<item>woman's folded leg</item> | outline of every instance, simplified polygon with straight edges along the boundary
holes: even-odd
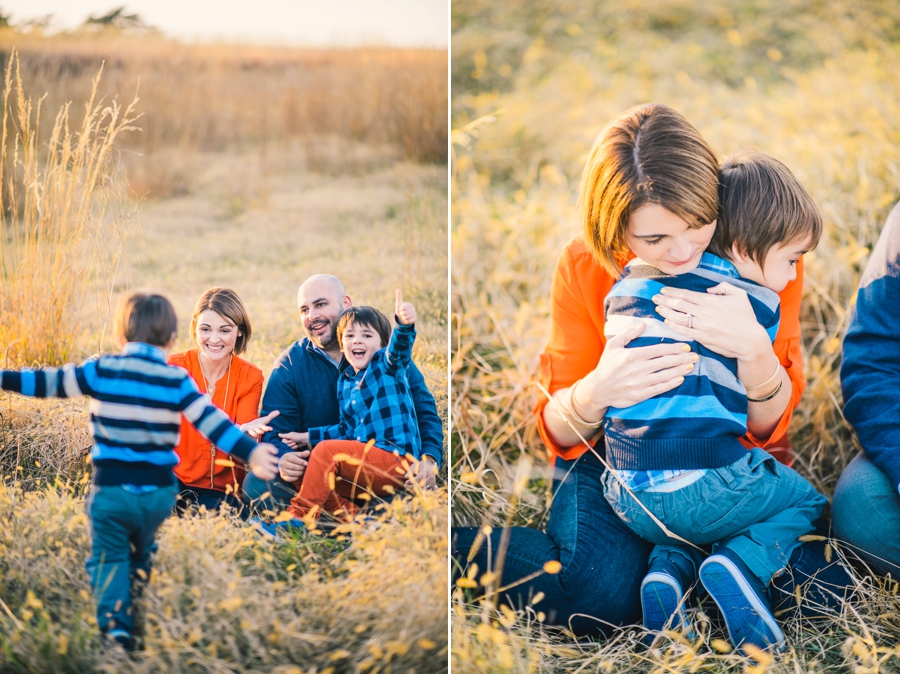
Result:
[[[478,564],[477,580],[488,569],[495,571],[499,557],[503,556],[501,586],[511,585],[524,578],[531,578],[505,591],[505,600],[515,607],[525,607],[538,592],[543,594],[541,601],[533,604],[535,610],[545,613],[545,623],[569,627],[577,633],[605,632],[609,627],[635,623],[640,620],[640,585],[647,568],[647,559],[652,546],[638,537],[618,518],[604,498],[602,483],[603,465],[589,452],[577,461],[556,461],[555,495],[546,531],[522,527],[493,531],[489,537],[479,535],[480,529],[472,527],[453,528],[451,544],[455,578],[466,574],[470,564]],[[545,572],[544,565],[553,561],[561,563],[558,573]]]

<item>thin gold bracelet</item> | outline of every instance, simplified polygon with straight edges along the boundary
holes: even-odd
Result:
[[[748,395],[747,401],[753,403],[761,403],[766,402],[775,398],[779,394],[782,389],[783,383],[783,378],[778,384],[778,385],[772,393],[762,398],[750,398]]]
[[[781,368],[781,364],[776,357],[777,364],[775,372],[768,378],[763,382],[759,384],[749,387],[745,387],[745,390],[748,391],[763,387],[771,382],[778,375]]]
[[[599,428],[603,422],[603,418],[596,422],[589,422],[583,419],[576,411],[574,405],[574,396],[576,388],[584,379],[579,379],[569,389],[568,403],[567,410],[575,421],[586,428]]]

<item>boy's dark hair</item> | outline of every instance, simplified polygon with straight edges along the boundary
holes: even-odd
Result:
[[[387,317],[379,310],[371,306],[349,307],[340,317],[336,330],[339,347],[343,350],[343,335],[346,329],[355,324],[372,328],[378,333],[381,339],[381,346],[385,347],[389,343],[391,332],[391,324]]]
[[[783,163],[764,153],[751,149],[744,149],[728,157],[721,163],[719,173],[719,211],[717,227],[708,250],[724,259],[733,260],[733,247],[762,267],[769,249],[809,236],[811,240],[809,250],[816,247],[823,230],[822,217],[815,203],[798,180]]]
[[[115,318],[115,335],[127,342],[141,342],[161,347],[167,346],[177,331],[177,319],[174,308],[166,298],[157,294],[136,291],[127,295],[120,301]]]
[[[196,329],[199,316],[203,311],[212,310],[235,325],[239,333],[236,339],[233,351],[234,355],[240,355],[245,349],[252,333],[252,330],[248,313],[243,303],[235,291],[229,288],[213,287],[203,293],[195,306],[192,316],[190,331],[192,341],[196,338]]]

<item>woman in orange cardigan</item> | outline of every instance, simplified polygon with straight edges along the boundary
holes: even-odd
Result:
[[[480,573],[498,571],[506,599],[516,606],[532,604],[550,624],[563,625],[581,634],[640,620],[640,590],[651,546],[621,522],[604,499],[602,486],[604,445],[599,428],[608,406],[627,407],[675,388],[693,367],[694,357],[679,344],[662,344],[626,349],[626,343],[642,334],[643,324],[608,341],[604,338],[604,301],[625,262],[634,256],[628,242],[632,214],[645,207],[654,214],[662,210],[683,224],[678,235],[642,237],[641,245],[655,246],[672,266],[695,264],[709,243],[708,227],[715,227],[718,211],[718,163],[712,150],[687,119],[667,106],[652,104],[629,109],[611,122],[597,138],[582,175],[583,234],[570,240],[556,264],[551,292],[550,341],[541,357],[540,381],[552,396],[552,403],[541,394],[535,409],[539,433],[555,464],[554,497],[546,531],[520,527],[486,533],[475,527],[454,528],[452,547],[455,572],[465,576],[470,564],[477,564]],[[716,295],[669,289],[665,296],[654,297],[659,314],[671,320],[673,330],[689,324],[694,339],[717,353],[736,359],[741,381],[762,381],[773,375],[782,379],[778,395],[750,408],[744,445],[764,447],[784,463],[792,463],[787,428],[805,385],[801,364],[799,312],[803,279],[802,260],[797,265],[797,278],[781,292],[781,324],[773,346],[757,321],[745,294]],[[776,600],[792,596],[794,585],[826,567],[821,543],[802,545],[791,559],[793,573],[783,574]],[[828,590],[807,592],[807,598],[827,604],[834,590],[849,583],[845,573],[828,569]],[[776,357],[780,365],[774,375],[771,366]],[[491,568],[502,559],[502,569]]]
[[[279,412],[258,419],[264,379],[261,370],[239,356],[245,350],[252,331],[247,311],[237,294],[232,289],[213,287],[203,293],[193,311],[190,331],[197,347],[170,356],[169,363],[186,369],[202,393],[209,393],[214,405],[223,410],[245,432],[255,437],[271,429],[265,424]],[[186,420],[182,419],[179,444],[174,448],[181,461],[174,469],[179,481],[180,494],[178,509],[180,514],[191,505],[203,505],[209,510],[217,509],[224,502],[238,509],[241,505],[239,490],[245,475],[244,466],[235,464],[231,458],[204,439]]]

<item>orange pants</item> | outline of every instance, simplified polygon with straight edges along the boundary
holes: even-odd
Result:
[[[409,462],[404,458],[374,446],[368,448],[364,443],[346,440],[326,440],[315,446],[310,455],[306,471],[298,485],[298,493],[291,501],[288,511],[296,517],[303,518],[311,513],[317,519],[323,512],[351,520],[361,508],[353,500],[364,494],[379,496],[389,495],[402,488],[405,483]]]

